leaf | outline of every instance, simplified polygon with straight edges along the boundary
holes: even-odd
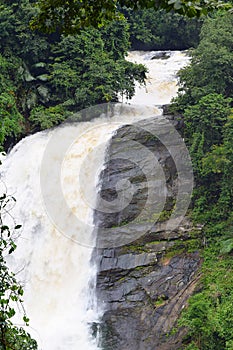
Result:
[[[15,251],[15,250],[17,247],[17,246],[12,240],[10,244],[11,246],[11,248],[9,250],[9,254],[10,254]]]
[[[21,286],[18,290],[18,294],[22,296],[24,293],[23,289],[22,288]]]
[[[21,225],[17,225],[13,228],[15,229],[16,229],[16,230],[21,228],[23,226]]]
[[[8,226],[4,225],[2,226],[1,227],[1,233],[5,232],[3,231],[8,231],[9,232],[10,231]]]
[[[12,308],[11,307],[7,313],[8,317],[11,318],[15,315],[16,311],[15,313],[15,310]]]
[[[23,320],[27,325],[29,322],[29,318],[26,316],[25,317],[24,315]]]
[[[11,297],[10,297],[12,301],[18,301],[18,297],[15,295],[11,295]]]
[[[176,0],[174,4],[174,9],[178,10],[182,8],[182,5],[180,1],[178,0]]]
[[[225,240],[221,242],[221,246],[220,253],[223,254],[228,254],[232,252],[233,250],[233,238],[227,240]]]

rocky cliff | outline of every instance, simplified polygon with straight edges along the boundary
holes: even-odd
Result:
[[[176,165],[169,151],[159,139],[147,131],[156,120],[152,118],[144,121],[143,127],[127,125],[119,129],[111,140],[106,158],[106,165],[101,175],[100,196],[106,201],[112,203],[119,195],[117,188],[120,180],[123,184],[125,179],[134,185],[134,192],[130,201],[123,209],[112,213],[100,209],[95,212],[95,220],[98,227],[96,258],[98,262],[97,293],[99,305],[104,311],[100,326],[101,345],[104,350],[174,350],[182,347],[182,339],[186,329],[179,329],[176,334],[171,334],[181,310],[185,307],[188,297],[194,292],[198,280],[201,261],[198,251],[201,241],[201,227],[194,227],[186,215],[182,222],[173,230],[168,230],[166,223],[174,207],[178,184]],[[138,144],[142,145],[155,155],[164,174],[166,186],[166,198],[161,213],[154,216],[140,216],[146,205],[148,196],[148,179],[145,174],[151,171],[150,157],[145,157],[143,167],[137,166],[130,154],[137,151]],[[179,130],[182,126],[182,120],[175,120],[168,116],[175,128]],[[135,141],[129,148],[128,139]],[[107,241],[106,246],[102,243]],[[159,195],[158,191],[157,196],[159,201]]]

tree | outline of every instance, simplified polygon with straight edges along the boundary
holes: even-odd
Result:
[[[33,6],[33,0],[25,0],[17,1],[14,0],[10,1],[0,1],[0,49],[2,54],[7,57],[9,57],[11,53],[14,56],[20,56],[22,59],[32,63],[38,62],[48,55],[49,47],[47,37],[30,29],[29,22],[36,13],[36,10]]]
[[[223,141],[221,145],[214,145],[211,150],[202,159],[202,172],[204,176],[208,176],[210,180],[216,174],[220,174],[221,183],[220,188],[221,189],[218,202],[217,201],[216,209],[221,217],[227,219],[232,210],[233,200],[233,135],[233,116],[229,114],[227,121],[222,129],[223,137]]]
[[[12,143],[31,131],[36,131],[57,125],[65,119],[72,113],[88,106],[110,101],[115,102],[124,94],[127,98],[133,96],[135,88],[135,80],[144,84],[146,70],[145,66],[132,64],[124,59],[130,47],[129,36],[129,27],[126,20],[112,22],[100,29],[94,28],[88,28],[80,31],[79,35],[73,35],[66,36],[56,33],[49,35],[43,34],[37,31],[32,32],[30,28],[29,23],[36,11],[33,0],[23,0],[19,2],[12,1],[1,1],[0,8],[0,108],[0,147],[7,149]]]
[[[233,40],[233,18],[232,14],[224,13],[216,13],[212,18],[208,18],[204,23],[201,30],[200,38],[200,42],[198,46],[191,54],[192,55],[191,64],[183,69],[179,72],[180,86],[181,84],[179,97],[175,101],[177,104],[177,110],[183,112],[186,107],[197,103],[205,95],[212,93],[216,93],[221,94],[226,97],[232,97],[233,86],[233,82],[232,78],[233,74],[233,54],[232,50]]]
[[[9,137],[13,137],[17,138],[23,130],[23,118],[17,107],[17,103],[16,88],[15,83],[17,82],[18,78],[17,70],[19,66],[18,62],[11,62],[0,55],[0,151],[2,150],[1,148]]]
[[[216,252],[213,247],[206,250],[205,257],[205,261],[203,267],[202,290],[190,297],[188,308],[184,309],[178,325],[187,327],[188,333],[184,342],[187,346],[183,347],[186,350],[231,350],[233,342],[233,318],[232,314],[233,300],[233,296],[232,259],[229,255],[224,258],[220,259],[216,256]]]
[[[211,10],[221,7],[232,7],[228,4],[222,4],[222,2],[217,0],[204,2],[200,0],[187,1],[181,0],[162,0],[158,1],[150,0],[140,0],[136,1],[130,0],[84,0],[80,1],[76,0],[71,0],[67,1],[59,0],[55,1],[51,0],[39,0],[36,5],[38,10],[37,14],[32,22],[32,27],[43,31],[50,32],[58,30],[67,33],[74,33],[85,27],[90,26],[98,27],[114,19],[122,19],[122,13],[120,12],[120,8],[126,8],[134,10],[139,10],[147,8],[154,10],[164,9],[167,11],[171,11],[191,17],[198,17],[202,14],[206,15]]]
[[[201,19],[193,18],[192,19],[173,13],[168,13],[164,10],[154,11],[147,9],[136,11],[123,9],[123,13],[127,20],[130,26],[129,30],[130,34],[131,48],[135,50],[182,50],[197,46],[199,42],[199,38],[200,28],[203,21]]]
[[[15,198],[3,194],[0,198],[0,276],[1,280],[0,289],[0,350],[37,350],[37,342],[21,327],[17,327],[13,324],[12,319],[16,312],[14,305],[21,308],[23,312],[23,321],[27,326],[29,321],[24,311],[22,298],[24,293],[21,284],[19,284],[14,273],[11,272],[6,262],[6,257],[14,252],[16,248],[15,240],[16,236],[16,232],[20,229],[21,225],[17,225],[13,223],[13,227],[9,227],[9,224],[5,224],[6,217],[10,216],[7,209],[15,202]]]
[[[196,105],[190,106],[186,109],[184,113],[185,127],[185,134],[189,144],[193,144],[194,136],[198,134],[204,135],[203,150],[205,154],[214,145],[218,145],[221,143],[223,136],[222,134],[224,125],[230,112],[230,102],[233,100],[230,98],[226,98],[220,94],[213,93],[202,97]]]
[[[179,96],[175,100],[173,108],[184,116],[185,129],[184,134],[189,148],[193,163],[196,185],[193,198],[194,206],[193,215],[195,219],[206,223],[210,222],[215,223],[225,220],[227,221],[231,212],[232,202],[232,166],[233,162],[232,153],[232,123],[229,117],[232,104],[232,93],[233,87],[232,83],[233,69],[232,39],[233,35],[233,20],[232,15],[220,12],[216,14],[211,18],[206,19],[201,31],[201,39],[197,48],[193,50],[191,64],[182,70],[179,74],[181,86]]]
[[[49,86],[51,91],[53,91],[53,98],[55,103],[61,103],[72,111],[84,108],[88,106],[111,101],[117,102],[119,94],[124,95],[128,98],[133,97],[135,86],[135,80],[142,84],[145,78],[146,68],[142,65],[137,65],[125,60],[124,55],[128,47],[127,31],[123,28],[119,27],[115,27],[113,33],[119,31],[125,33],[126,39],[122,43],[115,35],[107,36],[111,28],[106,27],[103,31],[99,31],[93,28],[89,28],[75,36],[62,36],[60,42],[52,46],[53,60],[50,66],[50,73]]]

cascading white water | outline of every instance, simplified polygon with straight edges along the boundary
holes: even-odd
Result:
[[[190,57],[183,52],[179,51],[174,51],[166,52],[167,58],[159,59],[155,56],[162,52],[151,51],[153,52],[133,51],[128,54],[127,59],[132,62],[144,64],[148,69],[147,79],[147,83],[145,87],[139,86],[136,87],[136,92],[134,96],[130,102],[137,105],[158,106],[169,103],[176,94],[178,90],[177,81],[176,75],[174,74],[190,62]]]
[[[101,312],[96,306],[93,286],[96,273],[96,269],[91,260],[95,237],[92,237],[93,223],[93,212],[90,203],[86,202],[84,192],[88,189],[88,198],[95,198],[96,188],[98,177],[104,162],[104,151],[113,132],[122,125],[131,123],[145,118],[147,113],[143,113],[140,109],[134,114],[122,114],[117,108],[114,117],[103,116],[90,122],[83,122],[39,133],[24,139],[16,145],[5,159],[1,168],[2,178],[6,184],[8,193],[14,195],[18,202],[11,212],[17,222],[23,225],[22,231],[15,254],[9,260],[9,264],[17,271],[21,271],[18,276],[23,283],[25,292],[24,298],[26,312],[30,319],[30,327],[29,331],[38,341],[39,349],[46,350],[94,350],[98,348],[96,340],[91,337],[88,324],[98,320]],[[70,209],[79,219],[79,225],[74,231],[72,237],[58,230],[56,224],[51,221],[42,200],[40,184],[40,176],[41,164],[49,140],[56,132],[60,140],[67,136],[75,140],[71,145],[64,158],[61,171],[61,180],[64,196]],[[137,95],[129,103],[154,106],[168,103],[177,92],[175,72],[188,62],[188,57],[180,52],[171,52],[171,57],[166,60],[157,59],[150,60],[154,53],[136,52],[130,52],[128,59],[140,63],[146,64],[149,69],[149,79],[147,88],[137,86]],[[48,170],[48,177],[53,175],[53,163],[57,161],[55,155]],[[86,184],[80,187],[80,171],[82,171]],[[69,227],[69,216],[63,218],[63,222]],[[155,106],[152,113],[157,114],[162,113]],[[63,216],[62,207],[58,215]],[[95,153],[95,149],[103,150]],[[150,111],[147,116],[152,116]]]

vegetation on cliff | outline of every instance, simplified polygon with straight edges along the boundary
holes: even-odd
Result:
[[[233,56],[232,48],[233,42],[233,16],[228,14],[218,13],[214,16],[206,20],[202,28],[200,44],[192,53],[192,60],[191,65],[182,70],[179,75],[181,86],[179,96],[174,101],[172,108],[184,116],[184,136],[192,157],[195,176],[196,186],[193,197],[193,204],[192,217],[194,221],[203,224],[204,246],[203,255],[204,259],[203,270],[203,276],[198,292],[190,300],[188,308],[183,314],[180,324],[188,327],[189,333],[185,340],[185,349],[221,350],[228,350],[233,349],[233,320],[232,316],[233,296],[232,265],[233,241],[232,235],[233,221],[232,211],[233,197],[232,187],[233,181],[233,135],[232,96]]]

